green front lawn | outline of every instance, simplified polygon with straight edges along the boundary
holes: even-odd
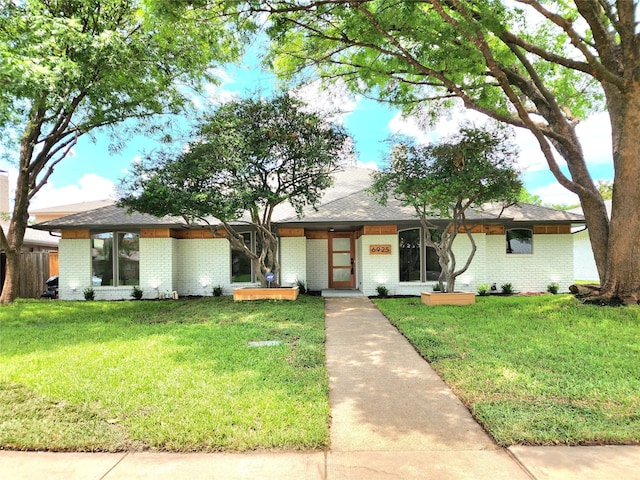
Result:
[[[429,307],[421,305],[419,299],[399,299],[375,300],[379,307],[429,361],[500,445],[527,444],[620,444],[640,442],[640,307],[613,308],[582,305],[570,296],[546,296],[535,297],[481,297],[475,306],[453,307]]]
[[[264,448],[311,449],[328,446],[328,380],[324,362],[324,307],[322,298],[302,296],[295,302],[235,302],[226,297],[171,301],[80,302],[22,301],[0,308],[0,448],[96,451],[151,449],[178,451],[242,450]],[[249,346],[249,342],[280,340],[280,346]]]

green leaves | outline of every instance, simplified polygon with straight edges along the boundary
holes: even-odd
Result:
[[[205,116],[194,132],[188,150],[174,158],[164,152],[145,164],[138,165],[131,176],[125,183],[123,204],[134,209],[158,215],[172,214],[203,218],[212,215],[223,221],[237,220],[246,212],[252,209],[272,210],[276,206],[288,200],[299,213],[305,205],[316,205],[322,192],[331,184],[331,173],[338,168],[340,154],[347,137],[342,127],[329,124],[313,114],[305,113],[300,102],[285,94],[268,101],[252,99],[240,100],[223,105],[210,115]]]
[[[64,130],[54,132],[59,136],[71,131],[81,134],[101,126],[114,124],[131,117],[142,118],[156,113],[176,112],[184,105],[185,99],[179,89],[179,83],[199,88],[203,81],[211,80],[206,71],[213,63],[235,59],[239,52],[238,37],[224,20],[212,10],[202,11],[179,6],[180,15],[169,19],[153,7],[153,2],[108,0],[89,0],[81,2],[66,0],[51,2],[31,0],[19,3],[9,2],[0,20],[0,78],[4,90],[0,106],[0,127],[12,118],[25,120],[24,104],[42,108],[43,118],[40,122],[44,138],[58,122],[73,119]]]
[[[484,203],[493,202],[515,203],[523,185],[515,168],[517,150],[510,141],[508,132],[504,129],[484,127],[480,128],[465,126],[455,135],[438,144],[430,145],[418,145],[406,139],[401,139],[391,150],[389,165],[380,172],[374,173],[374,181],[370,190],[384,206],[390,196],[413,208],[422,225],[425,244],[435,249],[442,269],[439,283],[442,290],[446,279],[446,292],[455,291],[455,278],[465,272],[471,263],[476,250],[475,241],[467,229],[467,237],[473,246],[464,265],[457,270],[453,244],[460,228],[466,229],[466,213],[469,209],[481,207]]]
[[[332,184],[332,173],[339,168],[347,137],[343,128],[329,123],[314,114],[305,112],[303,104],[285,93],[270,100],[254,99],[239,100],[222,105],[201,120],[186,150],[174,156],[169,152],[161,152],[143,164],[136,165],[132,175],[123,182],[121,205],[131,209],[159,216],[168,215],[182,216],[191,220],[203,219],[217,226],[220,222],[230,234],[229,239],[237,250],[242,250],[255,262],[260,262],[260,271],[265,273],[269,269],[277,274],[279,268],[271,253],[275,252],[276,241],[271,231],[271,222],[275,208],[287,201],[300,216],[305,205],[317,205],[324,190]],[[251,223],[261,235],[260,246],[261,252],[252,252],[239,238],[240,231],[230,222],[239,221]],[[272,260],[265,259],[264,252],[268,252]]]
[[[414,208],[425,216],[434,215],[452,219],[461,213],[456,205],[459,200],[466,200],[469,208],[493,201],[514,202],[522,186],[515,165],[517,150],[509,140],[509,133],[503,129],[484,129],[464,126],[459,133],[436,145],[418,145],[402,137],[392,149],[388,167],[376,174],[372,190],[383,202],[389,194]]]

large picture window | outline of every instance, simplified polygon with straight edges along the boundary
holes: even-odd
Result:
[[[435,250],[431,247],[425,246],[423,238],[422,231],[419,227],[414,229],[404,230],[399,232],[399,256],[400,282],[427,281],[438,280],[441,270]],[[432,235],[438,235],[436,231]]]
[[[116,286],[139,285],[139,235],[127,232],[106,232],[91,235],[92,269],[92,286]]]
[[[512,229],[506,231],[506,254],[532,254],[533,238],[533,234],[532,230],[526,229]]]

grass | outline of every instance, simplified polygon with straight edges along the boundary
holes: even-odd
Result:
[[[71,302],[21,301],[0,308],[0,448],[69,451],[116,451],[129,450],[208,451],[264,449],[314,449],[328,446],[328,378],[324,363],[324,311],[322,298],[301,296],[296,302],[233,302],[228,296],[190,300],[139,302]],[[280,346],[250,347],[249,341],[280,340]]]
[[[529,444],[539,445],[630,444],[640,444],[640,307],[613,308],[584,305],[567,295],[533,297],[481,297],[476,305],[460,307],[425,307],[416,299],[376,300],[376,304],[433,366],[500,445]]]

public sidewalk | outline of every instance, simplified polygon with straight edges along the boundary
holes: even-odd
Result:
[[[395,479],[462,480],[466,479],[615,480],[640,478],[640,447],[513,447],[507,450],[497,447],[472,418],[466,409],[430,367],[367,298],[326,298],[327,362],[330,378],[330,399],[332,412],[331,447],[328,452],[256,452],[245,454],[178,454],[145,452],[109,454],[6,452],[0,451],[0,479],[25,480],[145,479],[164,480],[273,480],[277,479],[306,480],[378,480]]]

